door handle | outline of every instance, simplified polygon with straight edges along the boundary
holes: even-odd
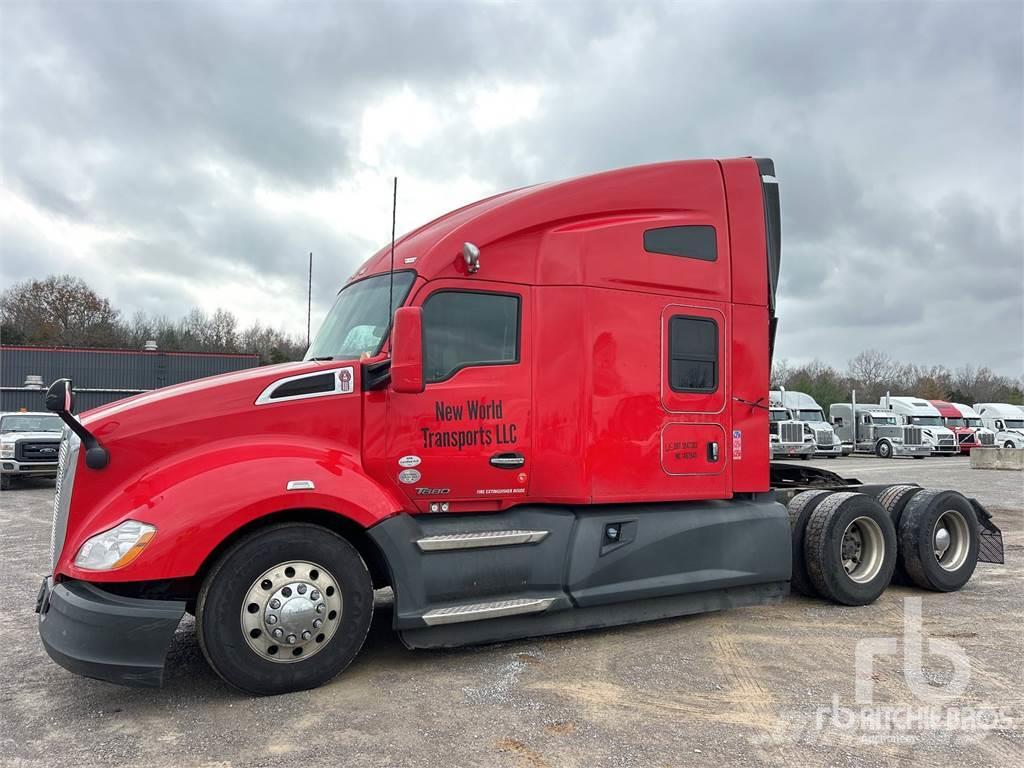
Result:
[[[525,457],[517,453],[499,453],[490,457],[490,464],[496,468],[507,469],[515,469],[523,466],[526,460]]]
[[[719,446],[717,442],[709,442],[707,445],[707,460],[712,463],[717,462],[719,455]]]

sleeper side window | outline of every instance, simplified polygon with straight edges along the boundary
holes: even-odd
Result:
[[[471,366],[516,364],[519,360],[520,300],[518,296],[480,292],[441,290],[428,297],[423,306],[424,362],[424,381],[428,384],[446,380],[463,368]]]
[[[704,317],[672,316],[669,326],[669,383],[672,390],[678,392],[715,392],[718,387],[718,325],[714,320]]]

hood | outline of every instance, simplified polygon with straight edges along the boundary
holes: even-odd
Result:
[[[217,375],[161,388],[123,399],[87,411],[80,416],[80,420],[87,426],[145,408],[157,407],[169,401],[184,402],[191,400],[203,400],[214,393],[210,390],[218,390],[218,395],[245,397],[250,394],[253,402],[267,385],[283,377],[315,371],[322,367],[339,367],[346,362],[333,360],[329,361],[300,361],[259,367]],[[351,365],[359,364],[352,360]]]
[[[813,429],[818,430],[828,430],[830,431],[834,430],[833,425],[827,422],[823,421],[813,421],[809,422],[805,422]]]

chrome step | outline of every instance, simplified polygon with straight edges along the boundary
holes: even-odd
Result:
[[[428,626],[473,621],[522,614],[538,613],[547,609],[557,598],[549,597],[547,598],[530,598],[506,600],[483,603],[469,604],[430,610],[422,616],[424,621]]]
[[[432,536],[417,540],[417,544],[421,551],[434,551],[523,544],[539,542],[548,535],[548,531],[532,530],[505,530],[503,531],[488,531],[447,534]]]

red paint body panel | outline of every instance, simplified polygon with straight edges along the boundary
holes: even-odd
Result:
[[[524,503],[599,503],[731,498],[735,493],[768,491],[768,411],[738,402],[762,400],[768,388],[768,296],[764,215],[759,172],[752,159],[663,163],[518,190],[464,207],[405,236],[396,243],[395,263],[418,273],[404,305],[420,306],[439,290],[480,291],[516,296],[520,308],[518,360],[496,365],[470,365],[416,393],[386,387],[365,391],[360,361],[307,362],[243,371],[141,395],[88,412],[82,419],[110,452],[110,466],[100,471],[77,467],[65,547],[56,572],[93,581],[134,581],[192,576],[230,534],[253,520],[285,509],[314,508],[335,512],[365,528],[400,511],[423,513],[445,501],[448,512],[486,512]],[[669,326],[674,316],[713,319],[718,327],[718,381],[713,392],[676,392],[669,385]],[[159,531],[142,556],[116,572],[84,572],[72,566],[73,557],[86,538],[129,518],[154,524]],[[683,224],[713,225],[718,249],[714,262],[645,251],[645,230]],[[351,392],[256,405],[267,386],[296,374],[351,368]],[[352,279],[387,271],[391,254],[383,248]],[[480,247],[480,272],[468,274],[461,252],[464,240]],[[312,480],[315,491],[285,491],[290,480]],[[503,467],[497,453],[523,457],[522,469]]]

